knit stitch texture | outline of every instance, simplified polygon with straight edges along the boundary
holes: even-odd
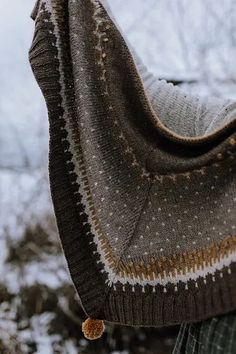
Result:
[[[226,313],[236,308],[235,266],[236,254],[236,163],[236,120],[233,114],[235,103],[196,98],[162,82],[151,82],[146,87],[133,57],[120,32],[98,0],[38,0],[32,15],[35,20],[35,32],[29,54],[31,66],[47,103],[50,124],[49,171],[52,198],[59,232],[72,278],[85,311],[90,317],[128,325],[149,326],[160,326],[202,320],[214,315]],[[210,123],[200,131],[196,130],[196,122],[199,118]]]

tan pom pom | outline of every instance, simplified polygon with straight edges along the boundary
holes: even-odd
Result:
[[[84,334],[85,338],[89,339],[90,340],[94,340],[98,339],[102,336],[105,329],[105,326],[103,321],[101,320],[97,320],[89,318],[82,324],[82,330]]]

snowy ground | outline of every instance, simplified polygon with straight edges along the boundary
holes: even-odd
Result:
[[[0,102],[0,192],[1,196],[0,203],[1,216],[0,221],[0,229],[13,226],[16,231],[19,224],[19,217],[26,214],[30,215],[33,209],[36,214],[41,213],[48,203],[47,199],[48,189],[42,181],[45,175],[47,160],[47,123],[46,112],[41,94],[33,78],[28,61],[28,49],[32,38],[33,22],[29,17],[33,4],[33,0],[0,0],[0,42],[4,49],[1,53],[0,60],[1,69],[0,76],[1,87]],[[34,199],[37,205],[31,205],[30,201]],[[38,198],[32,198],[37,193]],[[21,212],[26,208],[26,213]]]

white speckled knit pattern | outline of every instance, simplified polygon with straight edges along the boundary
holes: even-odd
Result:
[[[122,37],[98,0],[40,0],[35,10],[36,30],[30,52],[30,63],[47,102],[50,126],[50,143],[49,168],[52,197],[60,235],[72,277],[86,311],[91,316],[131,325],[160,325],[177,323],[190,319],[195,321],[235,308],[235,287],[231,284],[235,273],[236,254],[235,185],[235,155],[236,141],[233,115],[227,102],[204,99],[185,94],[182,90],[157,80],[150,75],[138,60],[139,72]],[[214,117],[214,127],[218,124],[221,111],[226,108],[231,122],[208,136],[205,122]],[[201,138],[196,134],[199,129],[203,132]]]

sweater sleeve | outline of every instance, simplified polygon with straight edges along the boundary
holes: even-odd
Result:
[[[180,134],[186,136],[202,136],[211,133],[222,125],[231,121],[234,117],[236,113],[236,104],[231,100],[213,97],[194,95],[171,83],[167,83],[166,80],[161,80],[148,70],[135,50],[134,47],[128,44],[134,58],[139,73],[143,82],[144,88],[152,106],[152,107],[162,121],[167,127]]]
[[[179,87],[167,82],[164,80],[160,80],[153,73],[149,71],[136,51],[129,41],[126,35],[117,22],[106,0],[102,0],[102,2],[108,12],[110,17],[119,29],[125,39],[128,46],[131,52],[143,84],[145,90],[152,107],[159,117],[164,125],[170,129],[181,135],[188,136],[202,136],[211,133],[220,126],[232,120],[236,113],[236,104],[229,100],[217,98],[197,96],[185,91]]]

